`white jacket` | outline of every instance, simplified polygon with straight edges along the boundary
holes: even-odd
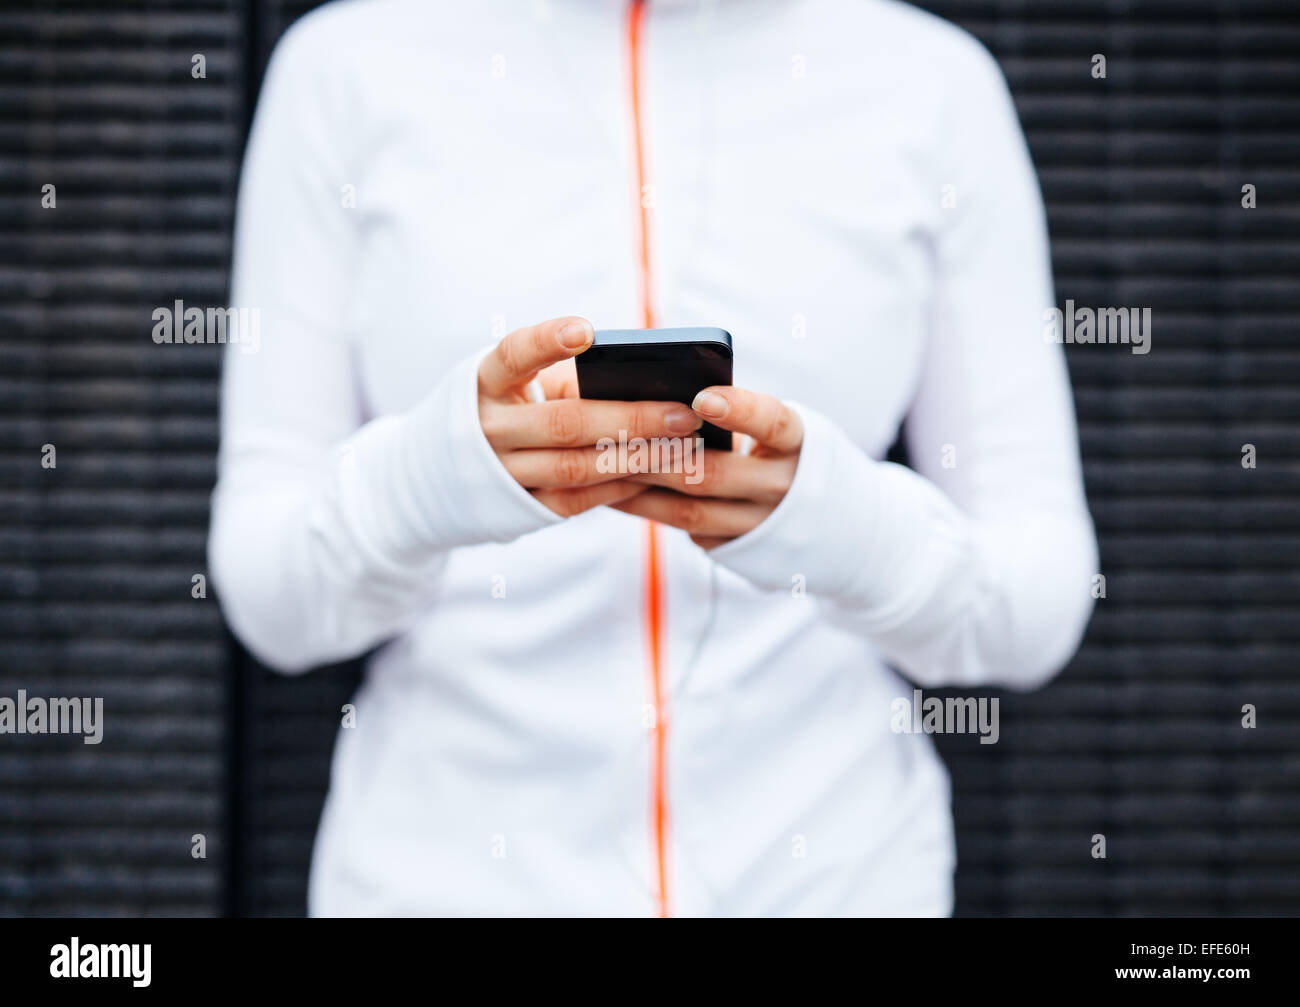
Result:
[[[341,728],[311,874],[313,914],[941,914],[950,911],[954,854],[947,777],[928,737],[891,731],[891,702],[920,686],[1040,686],[1073,654],[1089,614],[1097,551],[1082,489],[1072,402],[1062,352],[1042,335],[1053,296],[1041,198],[1009,95],[993,58],[965,33],[911,7],[877,0],[666,2],[345,0],[305,17],[284,37],[270,63],[239,192],[232,305],[260,311],[261,345],[226,352],[220,464],[210,543],[211,571],[231,626],[257,657],[288,673],[374,650],[352,725]],[[792,490],[754,531],[707,554],[676,529],[658,528],[606,507],[563,521],[511,480],[478,425],[475,370],[479,355],[512,328],[564,314],[583,314],[598,328],[716,324],[734,334],[736,384],[784,398],[801,411],[807,432]],[[881,461],[903,422],[915,472]]]

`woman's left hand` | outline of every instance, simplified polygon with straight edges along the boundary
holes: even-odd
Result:
[[[625,476],[628,481],[645,483],[657,487],[611,507],[685,530],[702,548],[714,548],[753,529],[769,515],[784,498],[793,481],[803,440],[803,426],[799,416],[776,398],[731,386],[713,386],[698,393],[691,407],[701,417],[718,427],[753,438],[754,446],[749,453],[702,450],[702,468],[694,472],[644,473]]]

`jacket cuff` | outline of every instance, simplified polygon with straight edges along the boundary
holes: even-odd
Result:
[[[356,534],[370,539],[372,558],[384,565],[404,565],[456,547],[492,542],[503,543],[563,520],[520,485],[504,467],[483,433],[478,410],[478,365],[489,349],[477,353],[454,367],[430,393],[405,414],[373,420],[344,444],[338,474],[337,492],[342,511],[354,518],[349,523]]]
[[[485,348],[459,364],[429,399],[414,408],[408,430],[412,461],[423,456],[433,462],[421,468],[421,495],[428,514],[438,516],[436,533],[442,541],[455,545],[507,542],[525,534],[564,520],[539,501],[511,476],[489,443],[481,425],[478,401],[478,374],[480,362],[493,348]],[[431,451],[441,442],[447,447],[443,452]]]
[[[947,554],[960,549],[960,522],[954,506],[919,476],[902,466],[871,460],[828,417],[796,403],[787,403],[803,419],[804,439],[794,480],[784,499],[766,519],[749,532],[710,551],[712,559],[764,589],[787,591],[800,584],[808,595],[845,606],[885,626],[905,617],[932,585],[927,583],[934,553]]]
[[[767,518],[748,532],[708,552],[716,562],[767,590],[788,590],[801,581],[810,592],[835,593],[843,580],[839,568],[846,553],[855,551],[845,537],[854,529],[843,508],[852,491],[845,485],[853,476],[834,461],[836,428],[819,413],[789,401],[786,405],[797,412],[803,424],[804,435],[794,479],[784,498]]]

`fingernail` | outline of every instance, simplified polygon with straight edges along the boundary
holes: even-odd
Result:
[[[560,340],[565,347],[572,350],[583,349],[591,340],[593,335],[591,325],[586,320],[570,322],[563,326],[559,332]]]
[[[702,425],[702,420],[691,410],[684,408],[669,410],[664,419],[665,426],[670,433],[683,434],[693,431]]]
[[[725,416],[729,409],[729,403],[722,395],[708,391],[701,391],[695,398],[691,406],[695,411],[710,417],[719,418]]]

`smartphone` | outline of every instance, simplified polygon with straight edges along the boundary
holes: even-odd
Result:
[[[580,397],[588,399],[623,401],[677,401],[689,405],[700,390],[710,386],[732,384],[732,339],[728,332],[720,328],[686,327],[682,328],[596,330],[592,346],[575,358]],[[708,449],[731,451],[732,433],[706,422],[696,433]]]

